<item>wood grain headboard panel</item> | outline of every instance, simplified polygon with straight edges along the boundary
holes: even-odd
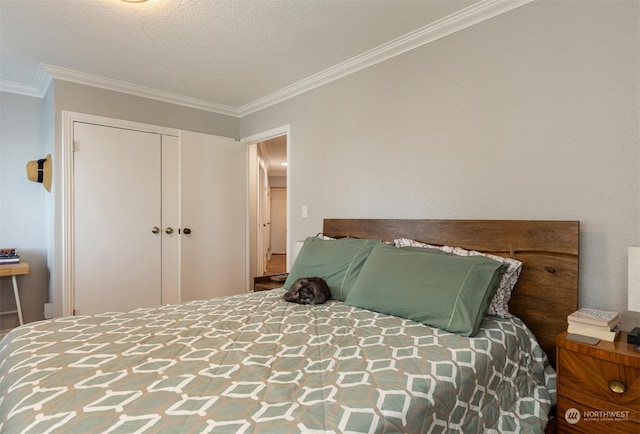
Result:
[[[567,328],[566,316],[577,309],[578,298],[579,242],[579,221],[489,220],[351,219],[324,219],[323,234],[332,237],[343,237],[370,238],[388,241],[403,237],[435,245],[449,245],[514,258],[523,262],[523,269],[509,304],[510,311],[523,320],[536,336],[555,367],[555,336]]]

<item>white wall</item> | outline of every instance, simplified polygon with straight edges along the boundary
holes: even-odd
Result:
[[[291,241],[319,232],[325,217],[540,219],[581,220],[580,306],[626,311],[627,246],[640,244],[640,88],[639,2],[535,2],[241,119],[242,138],[287,123],[292,127],[288,170],[291,178]],[[625,313],[625,328],[629,328],[640,316]],[[309,218],[300,218],[300,205],[308,205]]]
[[[30,263],[30,275],[17,277],[20,290],[24,319],[29,322],[43,319],[43,305],[46,301],[48,280],[47,255],[47,201],[50,195],[42,185],[27,180],[25,166],[27,161],[45,158],[47,151],[45,141],[43,114],[44,103],[42,99],[0,92],[0,247],[17,247],[22,251],[21,259]],[[15,306],[11,278],[1,278],[0,283],[0,311],[13,310]],[[17,315],[7,315],[0,318],[0,329],[12,328],[18,324]]]

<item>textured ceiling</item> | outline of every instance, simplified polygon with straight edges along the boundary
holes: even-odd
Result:
[[[243,106],[468,7],[479,0],[153,0],[143,3],[127,3],[117,0],[0,0],[0,82],[35,86],[39,65],[45,64],[232,107]]]

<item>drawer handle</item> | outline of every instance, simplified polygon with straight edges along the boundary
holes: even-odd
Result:
[[[611,379],[608,384],[611,391],[618,394],[622,394],[626,392],[627,389],[625,384],[620,380],[616,379]]]

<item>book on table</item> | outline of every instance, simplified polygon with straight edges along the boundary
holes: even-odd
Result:
[[[611,330],[605,330],[605,331],[591,327],[572,324],[569,324],[567,330],[568,333],[577,334],[579,335],[592,337],[607,341],[614,341],[620,331],[620,324],[616,324]]]
[[[620,330],[620,317],[619,312],[585,308],[582,308],[570,314],[567,318],[568,324],[567,332],[570,333],[592,337],[607,341],[614,341]]]
[[[15,248],[0,248],[0,264],[13,264],[20,262],[19,254],[20,255],[19,251]]]
[[[569,315],[568,314],[567,320],[569,324],[574,324],[582,326],[588,325],[601,327],[605,330],[609,330],[620,321],[620,317],[619,312],[585,308],[581,308],[576,311]]]

